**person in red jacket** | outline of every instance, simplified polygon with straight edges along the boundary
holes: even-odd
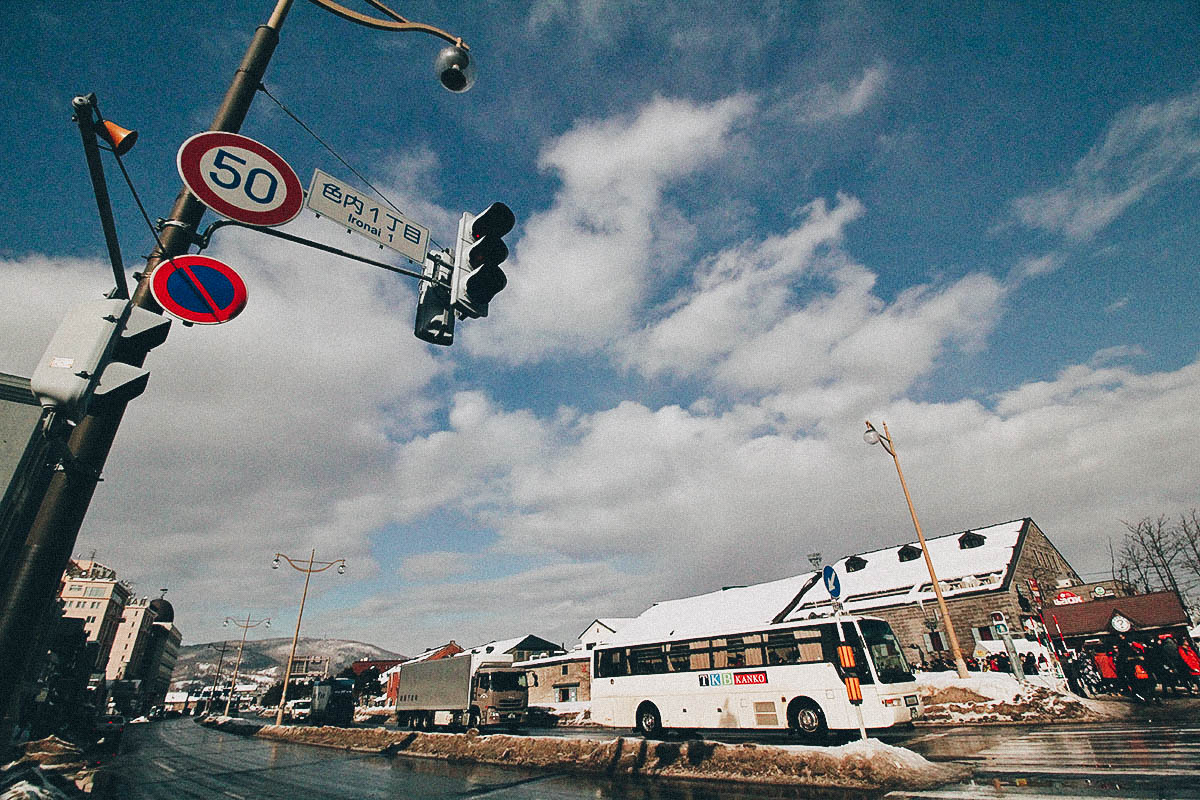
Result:
[[[1200,692],[1200,657],[1186,640],[1182,640],[1177,647],[1179,655],[1187,671],[1180,675],[1181,682],[1186,681],[1190,693]]]
[[[1106,693],[1114,693],[1117,689],[1116,685],[1118,677],[1114,660],[1110,652],[1100,651],[1094,654],[1093,658],[1099,671],[1102,682],[1102,690]]]

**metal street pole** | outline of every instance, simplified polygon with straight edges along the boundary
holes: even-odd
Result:
[[[9,585],[0,590],[0,676],[0,720],[4,719],[39,648],[32,647],[67,564],[124,413],[127,402],[113,402],[78,421],[67,440],[65,463],[71,465],[52,476],[26,538],[20,563],[14,571]],[[277,0],[267,23],[258,27],[211,124],[211,131],[237,133],[244,121],[279,40],[279,32],[295,0]],[[413,31],[432,34],[452,44],[438,56],[441,84],[450,91],[463,92],[471,86],[469,46],[459,38],[427,24],[409,22],[378,0],[368,2],[391,19],[377,19],[354,12],[331,0],[311,0],[314,4],[356,24],[387,31]],[[135,306],[162,314],[150,291],[150,278],[160,264],[189,251],[206,207],[184,187],[179,193],[141,274],[131,300]],[[146,352],[124,359],[133,366],[142,366]],[[97,201],[104,216],[104,200],[98,193]],[[123,273],[117,285],[123,287]]]
[[[268,627],[270,626],[270,618],[252,623],[250,615],[248,612],[245,624],[232,618],[226,618],[225,625],[232,621],[233,623],[244,630],[239,644],[238,653],[232,680],[230,693],[224,711],[224,716],[229,716],[233,696],[236,691],[237,681],[240,669],[245,641],[249,629],[265,622]]]
[[[311,552],[307,567],[298,566],[294,560],[281,553],[276,553],[272,569],[278,568],[280,558],[284,559],[293,569],[305,573],[306,577],[295,630],[285,674],[280,700],[276,716],[276,725],[282,725],[288,687],[293,665],[309,583],[313,573],[322,572],[336,565],[338,566],[338,574],[343,574],[345,570],[345,560],[341,559],[325,562],[315,562],[315,547]]]
[[[287,693],[295,655],[308,588],[315,556],[315,547],[311,553],[306,576],[296,626],[286,667],[280,701],[277,711],[275,725],[282,725]]]
[[[881,443],[893,459],[916,532],[938,604],[945,622],[947,634],[956,666],[958,677],[964,679],[969,677],[965,661],[962,655],[953,625],[915,510],[900,464],[894,444],[887,427],[886,422],[882,423],[884,431],[881,438],[868,420],[867,436],[874,434],[876,438],[873,442],[868,438],[869,443]]]
[[[216,671],[212,685],[210,689],[210,696],[205,708],[205,713],[209,714],[215,701],[215,694],[219,683],[221,668],[223,664],[223,657],[227,649],[227,642],[223,641],[219,650],[220,654]],[[216,649],[216,645],[208,645]]]
[[[7,678],[0,682],[0,719],[3,719],[37,651],[29,647],[73,550],[80,529],[125,410],[125,403],[113,403],[109,408],[84,417],[74,429],[66,444],[75,462],[86,467],[62,469],[54,474],[26,538],[23,558],[0,602],[0,674]],[[279,30],[294,0],[278,0],[268,23],[258,28],[214,119],[210,130],[237,132],[245,118],[279,38]],[[132,298],[135,305],[161,313],[149,290],[149,277],[162,261],[186,253],[206,208],[184,188],[179,194],[160,238],[161,245],[152,252]],[[140,367],[145,354],[135,360]]]

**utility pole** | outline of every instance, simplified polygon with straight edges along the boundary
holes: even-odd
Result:
[[[27,533],[21,561],[8,586],[0,588],[0,714],[0,720],[4,719],[39,648],[32,647],[72,551],[129,399],[120,399],[91,410],[77,422],[61,450],[63,468],[52,476],[36,516]],[[280,30],[295,0],[277,0],[267,22],[258,27],[210,126],[211,131],[237,133],[246,117],[279,40]],[[452,44],[439,54],[434,64],[442,86],[452,92],[464,92],[472,85],[474,66],[462,39],[432,26],[407,20],[377,0],[369,3],[389,18],[383,20],[352,11],[331,0],[311,0],[314,4],[353,23],[379,30],[398,32],[409,31],[432,34]],[[161,228],[156,246],[148,258],[144,272],[135,275],[138,281],[130,302],[134,308],[162,315],[162,310],[150,292],[150,278],[161,264],[186,253],[195,240],[206,207],[183,187]],[[133,367],[141,367],[148,349],[137,349],[124,360]],[[114,271],[120,273],[114,297],[124,295],[124,274],[115,260]],[[104,198],[97,196],[103,223],[107,226]]]
[[[116,404],[84,417],[75,427],[66,443],[73,461],[80,466],[56,472],[27,535],[24,558],[0,600],[0,674],[6,677],[0,684],[0,720],[4,717],[36,652],[27,645],[35,639],[47,607],[73,548],[125,410],[125,402]],[[278,0],[268,22],[258,27],[210,128],[215,131],[237,132],[242,125],[279,39],[279,30],[294,0]],[[187,252],[206,208],[185,189],[181,190],[159,237],[160,245],[151,253],[131,299],[134,305],[158,313],[162,311],[149,292],[149,277],[161,262]],[[138,367],[146,356],[136,359]]]

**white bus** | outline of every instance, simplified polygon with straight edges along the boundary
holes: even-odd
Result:
[[[696,637],[597,646],[594,652],[591,694],[592,720],[607,727],[636,728],[647,738],[657,737],[666,729],[720,729],[787,730],[809,739],[824,739],[831,730],[858,730],[859,720],[843,679],[850,674],[860,682],[862,722],[866,728],[880,729],[909,723],[923,712],[914,678],[888,622],[871,617],[841,616],[841,637],[832,618],[767,626]],[[840,664],[837,649],[841,643],[853,648],[855,668],[846,671]]]

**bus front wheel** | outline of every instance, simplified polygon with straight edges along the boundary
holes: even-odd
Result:
[[[636,721],[638,730],[645,739],[659,738],[662,733],[661,717],[657,708],[651,703],[646,702],[637,709]]]
[[[824,738],[828,731],[826,722],[823,712],[816,703],[806,698],[798,698],[790,704],[788,711],[788,719],[790,731],[805,738],[814,740]]]

